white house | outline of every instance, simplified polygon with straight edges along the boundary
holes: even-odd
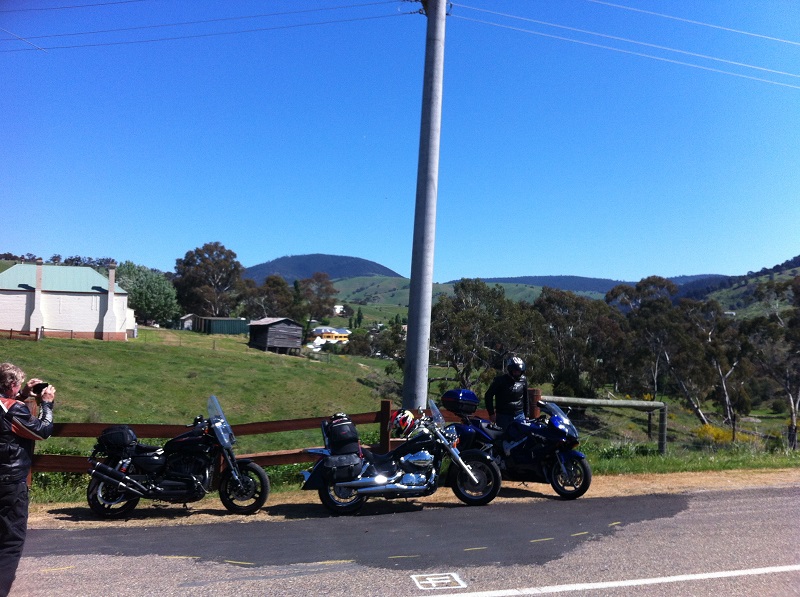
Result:
[[[34,264],[17,264],[0,274],[0,329],[34,332],[41,331],[50,337],[93,338],[107,340],[125,340],[135,329],[134,311],[127,306],[127,292],[115,283],[115,265],[110,265],[108,278],[89,267],[44,265],[40,259]]]

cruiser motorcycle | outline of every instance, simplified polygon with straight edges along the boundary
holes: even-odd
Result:
[[[501,473],[489,454],[478,450],[458,451],[458,437],[453,428],[446,428],[444,417],[433,402],[429,401],[430,416],[421,414],[408,429],[407,440],[399,447],[385,454],[379,455],[359,445],[357,431],[346,415],[339,413],[322,423],[322,433],[326,448],[311,448],[306,451],[321,458],[309,471],[303,471],[303,490],[317,490],[322,503],[333,515],[352,514],[361,508],[369,497],[396,498],[416,498],[432,494],[441,486],[450,486],[459,500],[470,506],[485,505],[492,501],[500,491]]]
[[[208,399],[208,417],[197,416],[188,431],[166,442],[163,447],[146,445],[139,442],[131,428],[125,425],[113,426],[104,430],[98,438],[89,460],[93,467],[89,471],[91,478],[87,491],[88,504],[92,511],[104,518],[122,517],[131,512],[142,498],[174,503],[187,503],[201,500],[212,491],[218,491],[222,503],[228,511],[237,514],[253,514],[265,504],[271,488],[267,473],[257,464],[247,459],[236,459],[232,446],[237,441],[215,395]]]
[[[543,401],[538,402],[541,414],[538,418],[513,423],[505,430],[482,418],[474,416],[479,400],[472,391],[464,389],[448,390],[442,397],[443,406],[461,418],[462,422],[450,425],[458,435],[464,448],[478,449],[490,454],[498,465],[505,480],[549,484],[558,495],[566,499],[575,499],[585,494],[591,484],[592,472],[584,454],[576,449],[579,443],[578,431],[565,412],[555,403]]]

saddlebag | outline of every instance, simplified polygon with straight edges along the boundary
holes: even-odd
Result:
[[[362,467],[362,457],[357,453],[351,453],[347,454],[325,456],[322,464],[323,470],[323,474],[327,481],[340,482],[351,481],[357,478],[361,471]]]
[[[360,453],[359,436],[355,425],[346,414],[341,413],[337,413],[323,423],[323,432],[326,438],[327,446],[333,455],[354,454]]]
[[[134,431],[128,425],[116,425],[104,429],[98,437],[95,449],[109,455],[132,455],[136,446],[137,438]]]

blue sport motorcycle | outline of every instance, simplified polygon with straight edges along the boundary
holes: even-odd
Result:
[[[540,414],[537,418],[513,423],[505,430],[482,418],[474,416],[480,399],[469,389],[454,389],[446,392],[441,399],[443,407],[461,418],[461,423],[450,424],[459,436],[461,450],[478,449],[491,455],[499,467],[504,480],[550,484],[558,495],[566,499],[575,499],[585,494],[591,484],[592,472],[584,454],[575,449],[579,443],[577,430],[565,412],[552,402],[539,401]]]

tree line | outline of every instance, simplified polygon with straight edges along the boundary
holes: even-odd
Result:
[[[789,412],[789,442],[796,448],[797,411],[800,406],[800,278],[761,284],[755,293],[767,310],[767,315],[739,321],[715,301],[678,298],[678,286],[662,277],[649,277],[634,285],[621,284],[611,289],[601,301],[546,287],[533,303],[507,300],[500,285],[490,286],[480,280],[463,279],[455,284],[453,296],[440,296],[432,311],[431,343],[434,359],[455,373],[442,384],[456,382],[462,387],[485,387],[510,354],[524,358],[532,383],[552,383],[555,396],[595,397],[604,391],[653,399],[666,394],[680,397],[701,423],[708,424],[712,415],[730,424],[738,414],[748,414],[753,407],[766,404],[776,412]]]

